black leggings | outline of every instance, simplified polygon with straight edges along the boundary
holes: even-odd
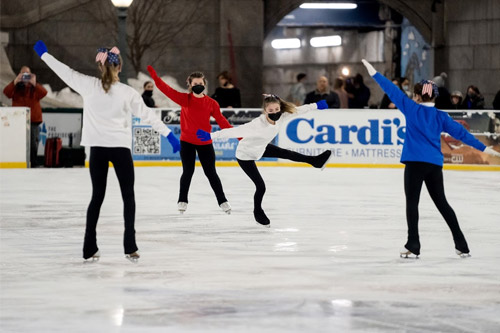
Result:
[[[92,198],[87,211],[87,216],[85,236],[83,250],[83,256],[85,259],[89,258],[98,250],[96,236],[96,228],[100,211],[105,195],[109,162],[113,163],[114,168],[119,182],[124,206],[124,219],[125,229],[123,242],[125,254],[130,254],[138,250],[135,239],[135,231],[134,227],[135,219],[134,173],[134,167],[130,149],[124,148],[91,147],[89,163],[89,167],[92,184]]]
[[[254,211],[262,210],[262,202],[266,189],[264,181],[259,172],[254,160],[244,160],[236,159],[243,170],[250,178],[254,183],[256,187],[256,191],[254,195]],[[311,156],[305,155],[292,151],[281,148],[271,144],[267,144],[263,157],[272,157],[307,163],[314,165],[314,163],[317,159],[317,156]]]
[[[195,168],[196,153],[197,153],[204,172],[216,196],[219,205],[227,201],[222,186],[220,179],[217,174],[215,166],[215,152],[212,144],[204,145],[197,145],[182,141],[181,142],[180,154],[183,170],[180,181],[180,188],[178,202],[188,202],[188,194],[193,174],[194,174]]]
[[[418,207],[421,189],[424,181],[430,196],[451,230],[455,244],[455,248],[465,253],[470,252],[464,236],[459,226],[457,218],[453,210],[446,200],[444,189],[442,167],[437,165],[423,162],[406,162],[404,174],[404,183],[406,199],[406,212],[408,228],[408,240],[405,246],[410,251],[415,254],[420,254],[420,246],[418,228],[418,222],[419,216]]]

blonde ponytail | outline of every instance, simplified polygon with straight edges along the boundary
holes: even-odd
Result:
[[[265,109],[266,108],[268,104],[275,103],[279,103],[280,105],[280,111],[282,112],[291,113],[295,113],[296,111],[296,106],[292,103],[286,101],[275,95],[270,95],[266,94],[263,103],[263,109]]]

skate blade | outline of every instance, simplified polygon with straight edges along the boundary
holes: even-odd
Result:
[[[231,210],[229,210],[224,212],[228,215],[232,214],[231,213]]]
[[[139,252],[135,252],[131,254],[127,254],[126,253],[125,258],[128,260],[134,263],[137,263],[140,257],[141,256],[137,253]]]
[[[464,253],[457,250],[456,249],[456,254],[461,258],[468,258],[472,256],[468,253]]]
[[[407,259],[419,259],[419,255],[416,255],[409,251],[408,252],[400,253],[400,258]]]
[[[265,224],[261,224],[257,222],[255,223],[258,225],[266,228],[270,228],[270,224],[264,225]]]

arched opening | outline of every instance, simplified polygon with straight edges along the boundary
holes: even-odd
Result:
[[[363,57],[376,64],[376,68],[388,77],[409,77],[415,82],[423,78],[433,77],[433,53],[429,43],[431,36],[431,15],[421,15],[425,7],[430,14],[430,4],[425,0],[419,5],[410,6],[402,1],[394,0],[367,0],[345,1],[356,5],[356,9],[350,10],[307,9],[299,7],[308,1],[288,1],[276,9],[273,15],[265,15],[265,36],[263,49],[264,57],[264,91],[270,91],[290,98],[290,89],[296,81],[297,73],[307,73],[306,86],[308,91],[314,90],[316,79],[320,76],[328,76],[331,85],[336,77],[348,78],[360,72],[365,78],[365,82],[372,89],[371,105],[377,104],[381,100],[380,92],[370,81],[360,61]],[[313,38],[334,36],[341,42],[337,45],[321,46],[314,45]],[[278,39],[295,39],[296,48],[276,48],[272,42]],[[270,27],[271,22],[275,22],[273,27]],[[266,10],[271,5],[266,4]]]

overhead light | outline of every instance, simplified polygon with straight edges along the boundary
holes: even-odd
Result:
[[[120,8],[127,8],[132,4],[133,0],[111,0],[114,6]]]
[[[333,36],[314,37],[310,39],[310,43],[312,47],[317,47],[337,46],[341,45],[341,37],[338,35],[331,35]]]
[[[301,47],[301,43],[299,39],[297,38],[288,38],[286,39],[274,39],[271,43],[272,47],[275,49],[288,49],[299,48]]]
[[[305,3],[301,5],[300,4],[300,8],[305,9],[355,9],[357,8],[357,4],[353,3]]]
[[[341,72],[342,74],[343,75],[347,77],[348,75],[349,77],[350,72],[349,68],[345,67],[343,67]]]

